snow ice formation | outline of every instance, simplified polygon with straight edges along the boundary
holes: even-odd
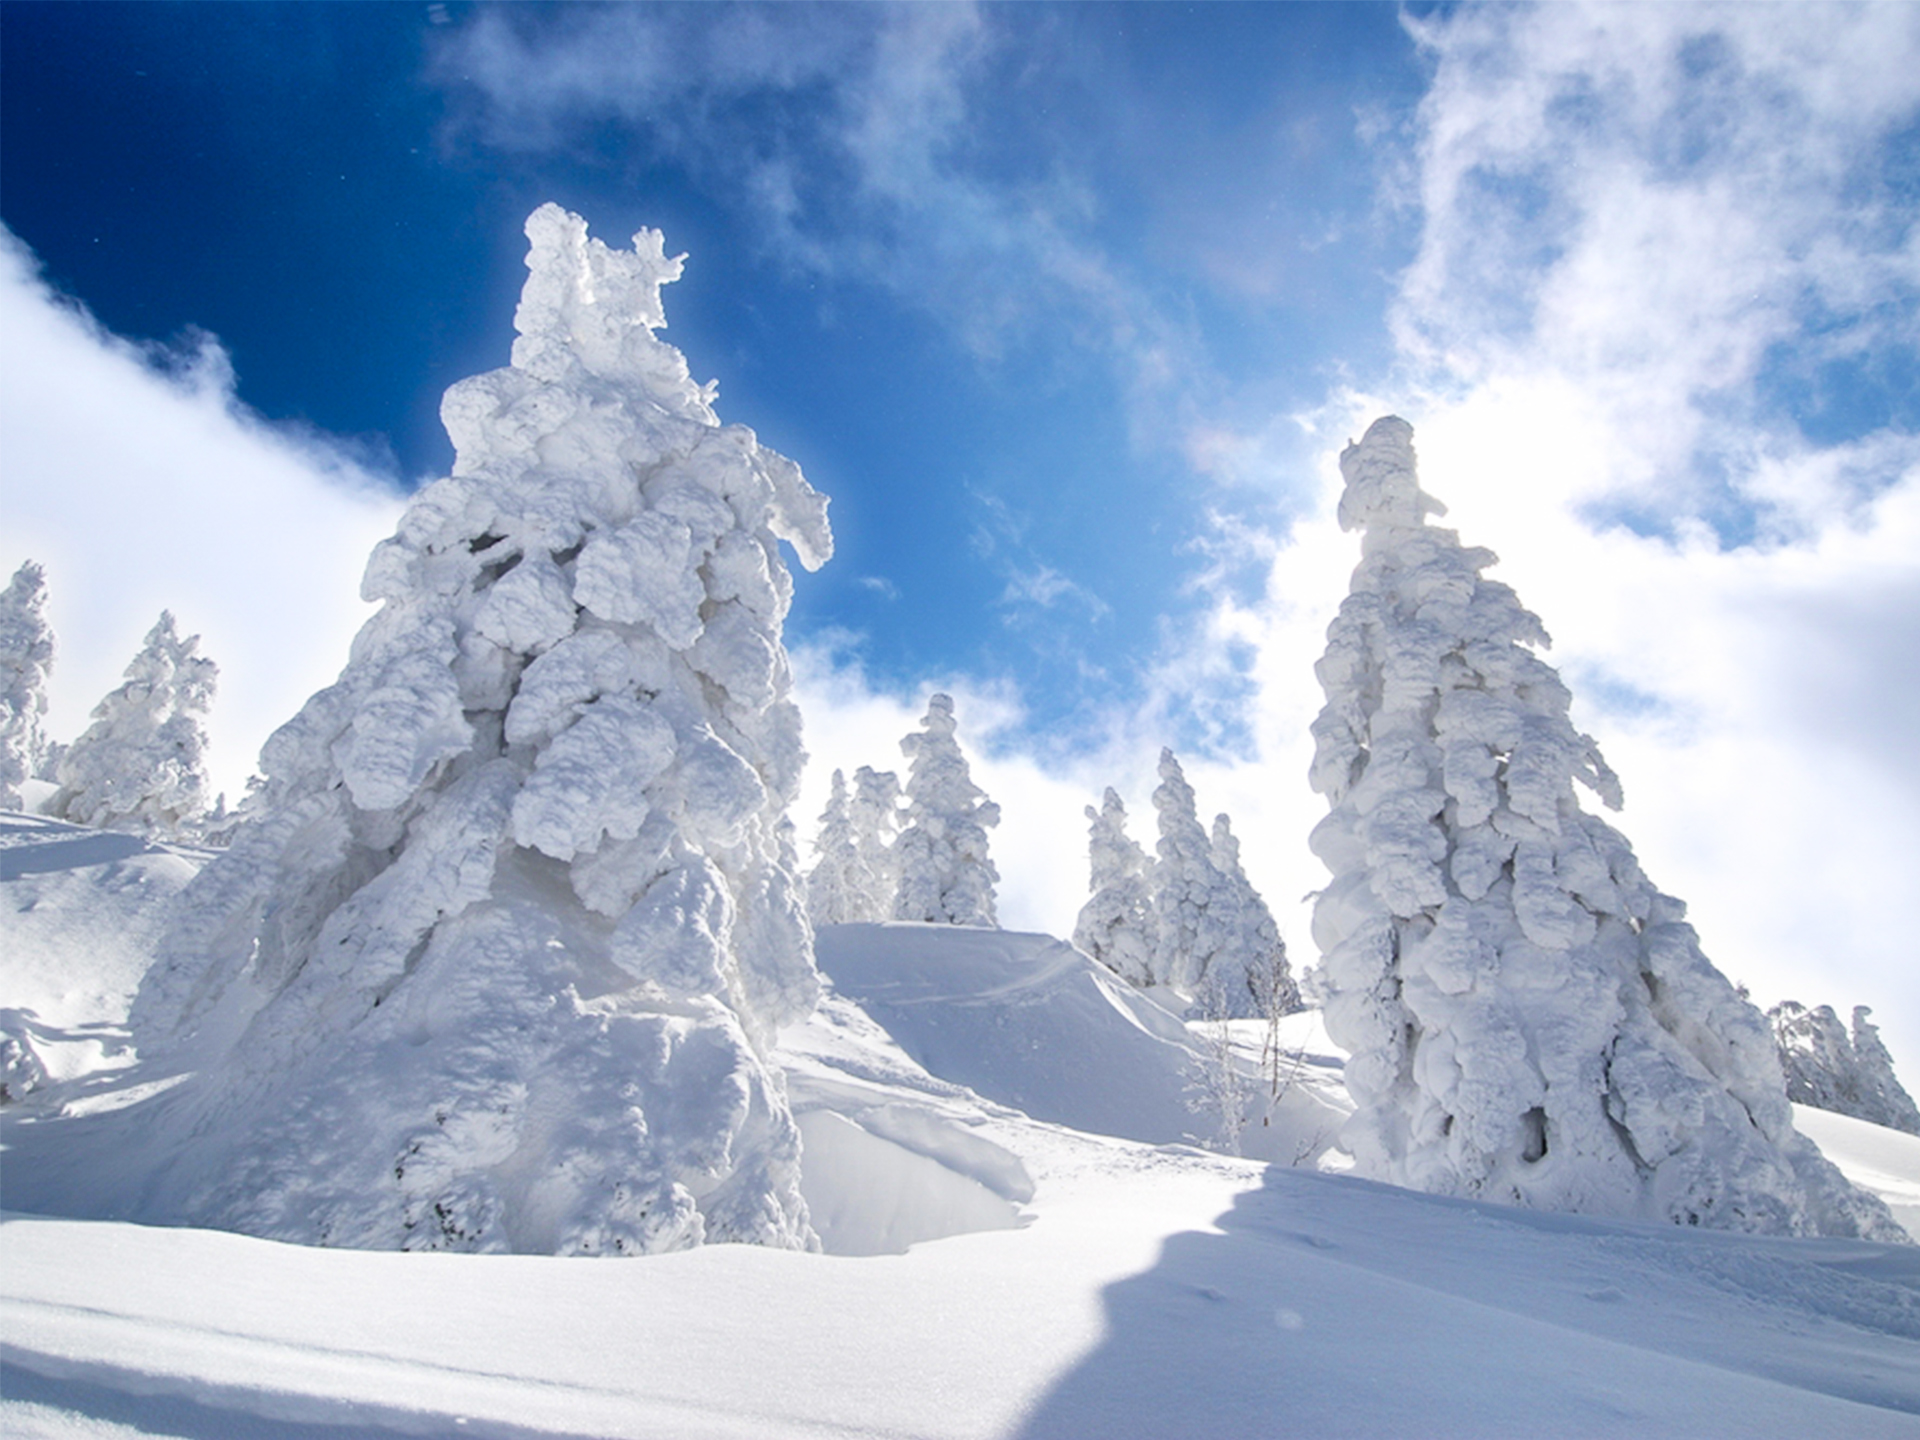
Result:
[[[199,636],[179,638],[172,613],[163,612],[125,672],[125,682],[101,700],[92,713],[92,724],[68,748],[57,765],[58,790],[46,804],[46,814],[91,827],[124,830],[166,841],[196,838],[208,813],[208,782],[204,761],[207,744],[204,719],[211,707],[218,673],[215,663],[197,653]]]
[[[679,352],[661,341],[661,286],[682,273],[651,229],[623,253],[590,238],[580,218],[549,204],[536,211],[510,366],[455,384],[441,407],[457,456],[451,475],[425,488],[369,562],[362,593],[383,606],[360,632],[342,675],[267,741],[254,810],[188,892],[133,1009],[140,1050],[198,1074],[155,1103],[184,1108],[184,1142],[151,1189],[147,1216],[302,1242],[368,1247],[634,1255],[727,1240],[797,1248],[814,1243],[798,1184],[798,1132],[768,1052],[776,1027],[808,1012],[819,988],[786,815],[804,758],[781,633],[793,586],[778,541],[814,569],[832,552],[824,498],[745,427],[721,424]]]
[[[911,762],[905,793],[908,804],[905,827],[893,845],[899,872],[893,917],[900,920],[988,927],[996,927],[995,888],[1000,877],[988,853],[987,829],[998,824],[1001,812],[971,780],[969,768],[957,742],[953,702],[946,694],[931,695],[921,731],[904,736],[900,746]]]
[[[1703,956],[1682,904],[1649,885],[1623,835],[1578,806],[1575,780],[1618,809],[1620,787],[1592,741],[1569,723],[1570,693],[1535,651],[1549,637],[1508,587],[1481,576],[1496,557],[1425,521],[1445,509],[1418,488],[1410,425],[1388,416],[1342,455],[1341,526],[1363,531],[1362,557],[1316,670],[1328,698],[1314,726],[1313,786],[1332,806],[1311,840],[1333,877],[1314,906],[1314,936],[1323,953],[1328,1033],[1351,1052],[1345,1077],[1358,1108],[1343,1137],[1363,1174],[1418,1189],[1557,1210],[1645,1217],[1750,1232],[1900,1238],[1883,1205],[1853,1187],[1795,1130],[1768,1023]]]
[[[1869,1019],[1870,1007],[1854,1006],[1851,1037],[1830,1006],[1809,1008],[1788,1000],[1766,1012],[1776,1040],[1790,1100],[1920,1136],[1920,1110],[1894,1074],[1892,1060]]]
[[[48,706],[47,682],[54,658],[54,638],[43,614],[46,598],[43,568],[31,560],[21,564],[0,596],[0,808],[17,809],[23,804],[21,785],[38,774],[47,746],[43,720]]]
[[[1101,808],[1084,807],[1089,823],[1090,896],[1078,914],[1073,945],[1137,987],[1153,984],[1155,926],[1150,885],[1150,863],[1142,848],[1125,833],[1125,807],[1115,789],[1106,788]]]

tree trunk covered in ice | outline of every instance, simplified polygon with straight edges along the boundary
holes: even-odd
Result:
[[[212,705],[218,673],[215,663],[197,653],[199,636],[179,638],[172,615],[164,611],[126,670],[124,683],[104,697],[92,712],[92,724],[67,748],[58,765],[59,788],[46,807],[47,813],[83,825],[127,831],[166,840],[195,840],[207,815],[209,782],[204,761],[207,742],[204,721]]]
[[[900,746],[911,762],[905,793],[909,805],[905,828],[894,845],[899,867],[894,919],[995,928],[995,889],[999,875],[988,854],[988,828],[999,824],[999,809],[971,779],[969,768],[958,744],[952,699],[942,693],[931,696],[921,731],[903,737]]]
[[[43,721],[48,707],[47,684],[54,657],[54,637],[44,615],[46,597],[43,568],[31,560],[20,566],[0,596],[0,808],[17,809],[23,804],[22,783],[38,775],[48,748]]]
[[[156,1192],[156,1207],[174,1218],[291,1240],[357,1246],[634,1255],[723,1239],[799,1248],[812,1240],[798,1186],[798,1138],[779,1076],[765,1058],[776,1027],[809,1011],[818,986],[785,817],[804,760],[781,633],[792,587],[778,541],[816,568],[832,550],[823,497],[743,426],[722,426],[679,352],[661,341],[660,287],[682,271],[646,229],[624,253],[587,238],[585,222],[549,204],[535,213],[511,365],[452,386],[441,411],[458,455],[451,475],[423,490],[369,563],[362,593],[383,606],[361,631],[341,676],[270,739],[261,757],[266,786],[229,848],[193,884],[135,1007],[136,1039],[197,1069],[198,1130]]]
[[[1557,1210],[1650,1217],[1744,1231],[1899,1236],[1883,1205],[1853,1189],[1793,1127],[1768,1023],[1705,958],[1681,903],[1647,883],[1625,838],[1576,802],[1576,781],[1618,809],[1619,787],[1591,740],[1571,727],[1568,690],[1536,652],[1549,638],[1508,587],[1481,577],[1495,556],[1425,522],[1444,509],[1418,489],[1410,425],[1386,417],[1343,455],[1342,527],[1363,531],[1363,556],[1316,669],[1328,700],[1316,722],[1312,784],[1332,805],[1311,840],[1333,877],[1315,905],[1314,936],[1323,953],[1328,1032],[1351,1052],[1345,1076],[1358,1108],[1344,1135],[1363,1174],[1420,1189]]]
[[[1124,805],[1116,792],[1108,787],[1101,808],[1084,807],[1089,829],[1090,896],[1079,912],[1072,943],[1137,987],[1153,984],[1155,921],[1152,905],[1149,861],[1141,847],[1126,834]]]

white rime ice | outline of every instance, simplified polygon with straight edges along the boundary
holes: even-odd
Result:
[[[1273,1017],[1301,1009],[1300,995],[1291,975],[1285,947],[1272,912],[1249,880],[1240,859],[1239,842],[1232,833],[1228,815],[1216,815],[1211,838],[1211,859],[1223,885],[1210,903],[1227,911],[1228,946],[1213,959],[1202,982],[1201,1008],[1231,1017]]]
[[[897,775],[891,771],[876,771],[864,764],[855,772],[853,793],[849,806],[849,818],[860,863],[857,872],[866,888],[859,898],[860,919],[870,922],[892,919],[899,882],[899,855],[896,844],[904,821],[902,792]]]
[[[1895,1076],[1891,1059],[1869,1018],[1870,1007],[1854,1007],[1851,1037],[1831,1006],[1808,1008],[1789,1000],[1766,1012],[1776,1039],[1790,1100],[1920,1135],[1920,1109]]]
[[[815,927],[853,922],[873,918],[863,913],[862,903],[868,886],[864,882],[860,857],[848,811],[848,795],[843,771],[837,769],[832,773],[829,801],[820,818],[820,828],[815,847],[816,861],[807,876],[806,892],[809,918]]]
[[[1090,897],[1080,910],[1073,938],[1074,945],[1134,985],[1144,987],[1153,984],[1156,924],[1152,906],[1150,863],[1142,848],[1125,833],[1126,813],[1118,793],[1108,787],[1101,808],[1085,807],[1089,829]]]
[[[207,741],[204,723],[214,696],[218,671],[214,662],[198,654],[199,636],[179,637],[172,614],[164,611],[125,672],[125,682],[101,700],[92,713],[92,723],[64,753],[57,767],[58,790],[46,806],[47,813],[79,824],[132,832],[166,840],[196,839],[207,814],[209,783],[204,761]]]
[[[1323,953],[1328,1033],[1351,1052],[1345,1079],[1358,1108],[1343,1136],[1362,1174],[1419,1189],[1547,1209],[1652,1218],[1751,1232],[1901,1238],[1883,1205],[1851,1187],[1794,1128],[1768,1022],[1705,958],[1681,903],[1649,885],[1623,836],[1577,804],[1576,780],[1618,809],[1620,788],[1592,742],[1569,723],[1569,691],[1535,652],[1549,637],[1508,587],[1481,577],[1495,557],[1424,521],[1444,509],[1418,488],[1410,425],[1388,416],[1343,454],[1342,527],[1363,531],[1362,558],[1316,669],[1327,701],[1316,723],[1312,785],[1332,806],[1311,840],[1333,877],[1314,907],[1314,936]]]
[[[893,914],[894,919],[996,928],[995,889],[999,876],[989,856],[987,829],[999,823],[999,809],[971,780],[969,768],[957,742],[953,702],[946,694],[931,695],[921,731],[903,737],[900,747],[911,763],[905,793],[908,804],[906,825],[895,844],[899,876]]]
[[[43,720],[48,706],[47,683],[54,656],[54,637],[44,615],[46,597],[43,568],[31,560],[20,565],[0,597],[0,808],[19,809],[23,802],[21,784],[39,774],[48,749]]]
[[[824,498],[744,426],[722,426],[679,352],[661,341],[661,286],[682,273],[656,231],[641,230],[628,253],[589,239],[583,220],[549,204],[535,213],[511,365],[453,385],[441,410],[457,454],[452,474],[423,490],[369,562],[362,593],[383,606],[357,637],[342,675],[267,742],[263,787],[227,850],[192,884],[134,1007],[135,1040],[196,1070],[192,1135],[152,1189],[156,1216],[301,1242],[366,1247],[634,1255],[723,1240],[802,1248],[814,1242],[798,1185],[799,1135],[768,1051],[776,1026],[808,1013],[819,987],[786,816],[804,759],[781,633],[793,586],[778,541],[814,569],[832,552]]]

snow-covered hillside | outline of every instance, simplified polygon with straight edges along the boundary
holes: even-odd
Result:
[[[782,1031],[776,1053],[806,1145],[802,1188],[827,1255],[730,1245],[624,1261],[307,1249],[205,1230],[149,1228],[111,1217],[138,1211],[140,1147],[105,1145],[113,1116],[135,1114],[150,1081],[115,1042],[141,944],[199,856],[22,817],[5,819],[0,999],[48,1049],[48,1084],[4,1111],[0,1240],[0,1433],[23,1436],[466,1436],[859,1437],[1622,1436],[1920,1436],[1920,1249],[1841,1241],[1778,1240],[1538,1213],[1425,1196],[1310,1168],[1207,1153],[1181,1138],[1213,1135],[1188,1098],[1209,1041],[1069,947],[1043,936],[906,924],[835,927],[817,946],[830,991],[813,1018]],[[1324,1033],[1305,1015],[1291,1020],[1289,1089],[1243,1147],[1281,1161],[1312,1154],[1345,1105]],[[1920,1214],[1920,1140],[1803,1109],[1798,1120],[1858,1182]]]

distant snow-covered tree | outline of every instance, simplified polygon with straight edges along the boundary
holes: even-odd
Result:
[[[1831,1006],[1809,1008],[1788,1000],[1767,1011],[1777,1045],[1790,1100],[1920,1135],[1920,1110],[1893,1073],[1892,1061],[1869,1017],[1870,1007],[1854,1007],[1851,1037]]]
[[[49,814],[88,826],[129,831],[161,839],[186,840],[197,838],[209,807],[205,721],[214,697],[218,671],[214,662],[198,654],[199,636],[179,637],[172,614],[164,611],[125,672],[125,681],[94,708],[91,724],[64,753],[58,765],[58,789],[46,807]]]
[[[1316,669],[1328,699],[1316,722],[1312,783],[1332,807],[1311,840],[1333,877],[1316,902],[1313,933],[1325,956],[1326,1027],[1350,1053],[1345,1078],[1358,1108],[1344,1135],[1362,1174],[1420,1189],[1557,1210],[1641,1216],[1743,1231],[1901,1237],[1884,1205],[1854,1188],[1795,1130],[1768,1023],[1703,956],[1682,904],[1647,883],[1625,838],[1575,801],[1576,781],[1618,809],[1620,788],[1592,741],[1572,728],[1567,688],[1535,651],[1548,636],[1508,587],[1482,578],[1495,556],[1425,522],[1444,508],[1418,489],[1410,425],[1389,416],[1342,456],[1341,525],[1363,531],[1363,556]]]
[[[902,738],[901,747],[911,763],[905,793],[908,804],[905,827],[895,844],[899,877],[894,909],[895,919],[995,928],[995,888],[999,875],[988,854],[987,828],[998,825],[1000,810],[971,779],[969,768],[957,741],[953,701],[945,693],[932,695],[920,731]]]
[[[820,818],[820,829],[815,844],[815,862],[807,877],[806,889],[809,918],[815,927],[846,923],[873,918],[865,913],[863,901],[871,887],[863,867],[848,810],[848,794],[843,771],[836,769],[832,774],[829,801]]]
[[[1300,996],[1291,974],[1286,948],[1270,909],[1249,880],[1240,859],[1240,848],[1226,814],[1217,815],[1211,837],[1211,860],[1223,884],[1212,904],[1227,910],[1227,942],[1210,963],[1201,985],[1219,995],[1213,1006],[1233,1018],[1275,1017],[1300,1009]]]
[[[43,567],[30,560],[19,567],[0,596],[0,808],[17,809],[23,804],[22,783],[41,774],[48,746],[43,723],[48,704],[47,682],[54,658],[54,637],[44,615],[46,596]]]
[[[849,805],[849,818],[860,863],[860,874],[866,888],[859,900],[860,919],[870,921],[892,919],[899,881],[899,856],[895,847],[903,823],[902,794],[898,777],[893,771],[876,771],[864,764],[855,772],[853,793]]]
[[[1090,896],[1079,912],[1072,943],[1134,985],[1144,987],[1154,983],[1155,922],[1152,904],[1149,861],[1141,847],[1127,835],[1125,807],[1114,789],[1106,789],[1101,808],[1084,807],[1089,823]]]
[[[589,238],[584,221],[548,204],[527,221],[531,249],[510,366],[455,384],[441,409],[457,454],[452,474],[421,491],[369,564],[362,593],[383,605],[357,637],[344,671],[265,745],[263,786],[225,851],[191,885],[133,1008],[136,1041],[200,1072],[177,1103],[200,1107],[189,1139],[152,1188],[156,1215],[293,1241],[368,1247],[637,1255],[723,1240],[802,1248],[814,1240],[798,1185],[799,1134],[768,1055],[776,1027],[809,1011],[818,987],[787,814],[804,760],[781,631],[792,589],[781,540],[811,569],[831,554],[825,499],[743,426],[722,426],[679,352],[661,341],[661,287],[682,273],[651,229],[620,252]]]

